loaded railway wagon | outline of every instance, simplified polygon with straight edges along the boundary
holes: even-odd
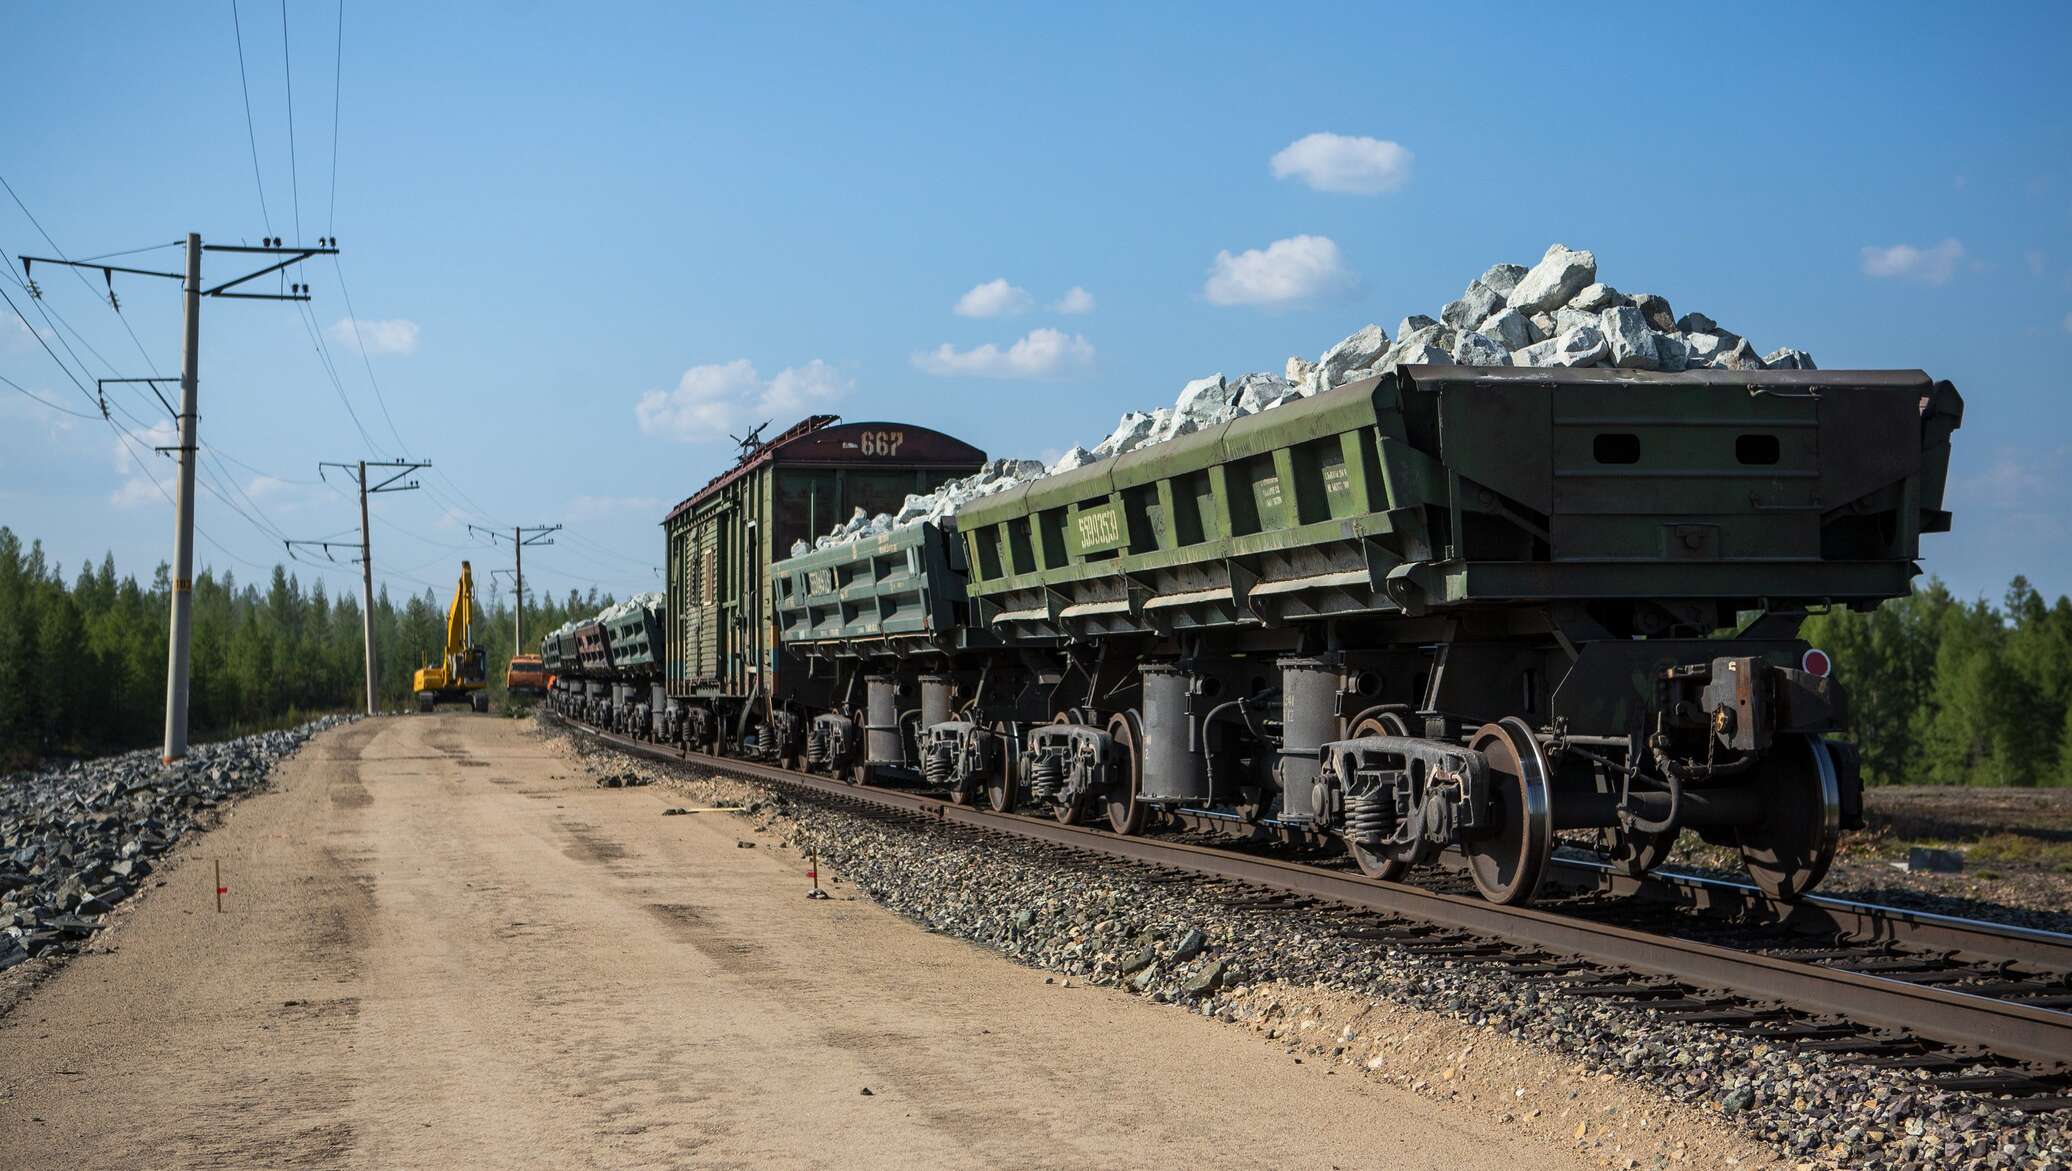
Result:
[[[575,645],[577,672],[571,684],[575,709],[584,719],[601,724],[608,722],[613,670],[609,641],[602,623],[594,618],[579,622],[569,634]]]
[[[811,768],[832,770],[859,781],[882,775],[906,776],[946,785],[945,750],[929,751],[928,739],[962,752],[976,729],[968,718],[983,705],[997,721],[1012,711],[1024,722],[1047,718],[1048,692],[1031,689],[1044,670],[1031,673],[994,631],[970,622],[964,544],[935,524],[915,523],[875,536],[788,558],[771,568],[770,588],[780,644],[827,682],[828,704],[807,713],[803,741],[790,759]],[[1056,646],[1056,638],[1015,639],[1017,646]],[[984,730],[988,736],[1013,736],[1005,723]],[[952,794],[969,801],[969,786]],[[962,697],[958,710],[951,710],[952,694]]]
[[[547,678],[547,700],[552,708],[565,714],[575,714],[573,698],[577,693],[582,673],[572,623],[543,636],[540,649],[543,670]]]
[[[889,702],[866,704],[867,734],[907,686],[922,693],[914,743],[856,736],[821,746],[824,769],[908,762],[958,797],[1075,820],[1101,809],[1117,831],[1133,832],[1153,809],[1193,809],[1266,832],[1341,842],[1367,873],[1389,878],[1457,849],[1484,896],[1507,903],[1530,898],[1559,833],[1586,838],[1631,874],[1657,865],[1683,828],[1740,851],[1751,879],[1771,894],[1793,898],[1817,884],[1861,802],[1853,750],[1825,736],[1840,726],[1843,696],[1824,655],[1798,639],[1799,622],[1817,606],[1867,607],[1909,591],[1921,534],[1949,528],[1941,497],[1962,397],[1918,371],[1639,371],[1412,366],[966,504],[955,514],[965,572],[946,559],[927,581],[932,614],[961,614],[998,642],[993,650],[937,625],[933,639],[856,624],[838,581],[813,582],[837,549],[774,565],[773,579],[806,583],[779,605],[787,644],[820,658],[849,660]],[[852,552],[851,580],[886,581]]]
[[[603,722],[617,732],[645,739],[654,739],[653,713],[663,708],[660,689],[664,597],[659,593],[643,593],[600,612],[597,620],[603,631],[611,663],[610,698]]]
[[[945,434],[909,424],[878,422],[841,423],[835,415],[813,416],[745,452],[738,462],[674,508],[665,519],[667,595],[663,681],[667,709],[660,715],[664,739],[701,747],[723,747],[753,755],[784,756],[803,742],[807,709],[824,710],[835,703],[832,677],[810,674],[803,663],[783,651],[770,608],[766,571],[781,551],[847,520],[858,508],[869,514],[898,511],[907,495],[928,492],[950,478],[977,471],[985,453]]]

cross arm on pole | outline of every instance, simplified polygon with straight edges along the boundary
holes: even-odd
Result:
[[[108,384],[147,384],[169,414],[177,420],[180,414],[157,388],[159,383],[175,384],[181,380],[177,377],[124,377],[97,379],[97,389],[101,391],[100,403],[104,418],[109,414],[104,389]]]
[[[184,279],[183,274],[72,260],[23,255],[19,257],[23,264],[24,279],[27,280],[33,263],[40,263],[101,271],[105,274],[119,273],[179,280]]]
[[[273,272],[286,268],[316,255],[335,255],[338,250],[334,248],[303,248],[291,250],[270,250],[250,249],[245,251],[291,252],[287,258],[237,278],[203,291],[203,296],[225,296],[227,290]]]

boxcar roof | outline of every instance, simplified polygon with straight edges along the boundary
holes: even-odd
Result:
[[[975,469],[985,462],[985,453],[967,443],[931,429],[910,424],[871,421],[841,424],[838,416],[816,414],[743,454],[735,464],[675,506],[664,519],[665,524],[758,468],[775,463],[824,466]],[[865,454],[865,435],[881,436],[885,432],[899,433],[895,452]]]

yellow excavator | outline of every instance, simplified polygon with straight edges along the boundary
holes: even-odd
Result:
[[[470,565],[463,560],[455,596],[448,614],[443,655],[440,664],[422,666],[414,673],[413,684],[420,712],[432,713],[440,702],[456,703],[467,702],[478,713],[489,711],[485,651],[474,639],[472,625],[475,603]]]

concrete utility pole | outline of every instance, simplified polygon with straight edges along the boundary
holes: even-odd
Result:
[[[199,233],[189,233],[186,240],[186,266],[183,305],[183,339],[177,459],[179,468],[175,501],[174,566],[170,594],[170,632],[168,646],[166,712],[162,761],[169,763],[186,756],[190,687],[190,657],[195,468],[198,436],[198,363],[202,251]]]
[[[367,499],[366,461],[362,460],[357,464],[360,522],[362,530],[361,556],[363,583],[363,647],[366,714],[370,716],[377,714],[376,669],[376,654],[372,626],[373,592],[371,549],[371,535]]]
[[[363,653],[366,715],[378,715],[377,660],[373,631],[374,598],[368,497],[373,494],[417,489],[419,482],[397,483],[404,477],[432,465],[427,461],[374,461],[360,460],[352,463],[326,461],[319,464],[320,479],[325,468],[338,468],[354,475],[358,489],[361,532],[359,545],[363,584]],[[369,485],[368,468],[394,471],[387,479]],[[288,541],[288,547],[309,546],[325,549],[327,555],[332,543],[319,541]]]
[[[180,409],[176,417],[178,466],[174,552],[167,659],[166,714],[162,760],[168,764],[187,755],[188,735],[195,465],[197,457],[200,304],[203,297],[263,300],[309,301],[308,285],[289,284],[285,293],[253,293],[228,291],[261,276],[285,269],[315,255],[334,255],[338,252],[334,238],[320,238],[318,246],[286,246],[277,238],[267,238],[261,246],[204,245],[198,233],[187,234],[185,272],[170,273],[59,258],[21,256],[24,278],[33,298],[42,296],[31,278],[32,266],[38,263],[103,271],[111,306],[117,305],[111,280],[115,272],[183,281],[183,343]],[[222,252],[285,256],[281,261],[211,288],[202,288],[202,253]],[[156,382],[152,379],[121,379],[116,381]]]
[[[555,543],[548,535],[563,528],[561,524],[530,526],[513,526],[512,533],[507,537],[494,530],[470,524],[469,531],[488,537],[493,544],[499,540],[511,539],[514,549],[514,589],[516,596],[514,607],[514,655],[526,653],[523,635],[523,604],[522,549],[529,545],[551,545]]]

